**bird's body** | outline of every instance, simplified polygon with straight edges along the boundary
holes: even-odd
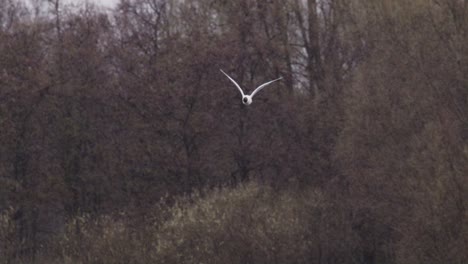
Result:
[[[252,102],[252,96],[248,95],[244,95],[242,101],[245,105],[250,105]]]
[[[281,79],[283,78],[281,77],[263,84],[259,86],[249,95],[244,94],[243,90],[241,88],[237,82],[235,81],[227,74],[222,70],[220,70],[221,72],[229,78],[231,82],[233,82],[240,92],[242,96],[242,103],[245,105],[250,105],[252,102],[252,98],[255,94],[266,86],[272,83]]]

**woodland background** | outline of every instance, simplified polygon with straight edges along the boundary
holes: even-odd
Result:
[[[236,0],[121,0],[116,10],[103,10],[89,3],[78,6],[66,5],[57,0],[0,0],[0,263],[454,263],[468,263],[468,240],[468,0]],[[218,69],[224,70],[250,91],[259,84],[280,76],[285,78],[255,96],[252,106],[242,106],[238,91]]]

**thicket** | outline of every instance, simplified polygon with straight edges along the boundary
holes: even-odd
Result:
[[[73,7],[58,0],[32,1],[0,0],[0,263],[402,263],[464,263],[468,258],[468,177],[468,1],[453,0],[383,0],[379,1],[323,0],[250,0],[228,1],[200,0],[121,0],[116,10],[103,10],[90,4]],[[242,106],[238,92],[219,71],[221,67],[249,90],[263,82],[283,75],[284,81],[257,94],[251,107]]]

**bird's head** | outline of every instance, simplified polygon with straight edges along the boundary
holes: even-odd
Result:
[[[252,102],[252,97],[248,95],[244,95],[246,96],[243,96],[242,101],[244,105],[250,105]]]

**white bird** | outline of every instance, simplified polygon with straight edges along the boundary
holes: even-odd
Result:
[[[230,79],[238,89],[240,92],[242,96],[242,100],[243,104],[248,105],[250,105],[252,102],[252,97],[258,92],[266,86],[272,83],[281,79],[283,78],[281,77],[276,79],[265,83],[259,86],[249,95],[244,94],[243,90],[241,88],[237,82],[235,81],[227,74],[222,70],[220,68],[220,71]]]

